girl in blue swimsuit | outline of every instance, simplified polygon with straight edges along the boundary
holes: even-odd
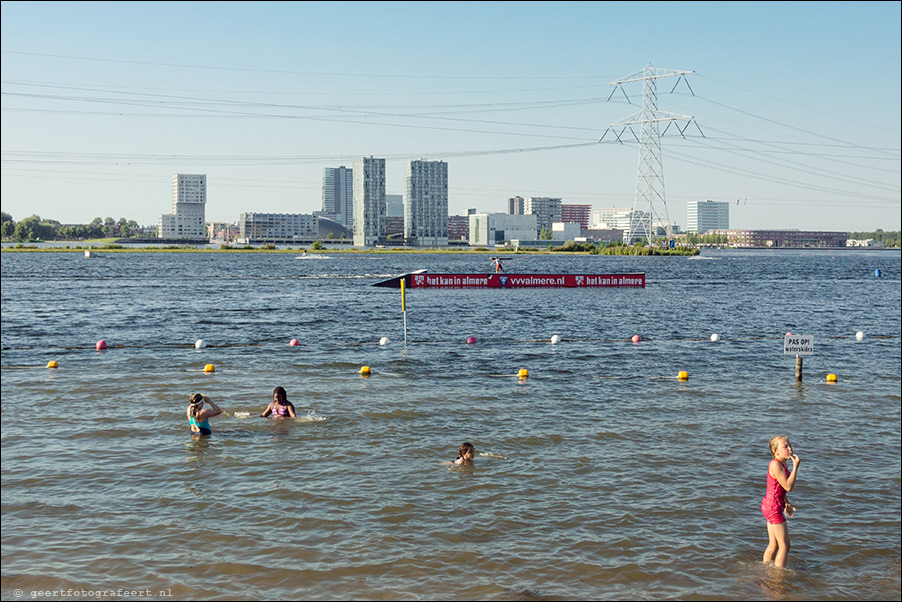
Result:
[[[189,405],[187,409],[187,416],[190,430],[192,435],[197,436],[210,436],[212,432],[209,422],[209,418],[220,415],[222,410],[208,397],[199,393],[193,393],[189,398]],[[205,408],[205,404],[211,407]]]
[[[280,386],[274,389],[273,396],[273,402],[271,402],[260,416],[265,417],[273,416],[273,418],[296,417],[295,410],[293,404],[287,400],[287,394],[284,388]]]

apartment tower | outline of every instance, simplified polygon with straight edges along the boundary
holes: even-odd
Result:
[[[355,246],[372,246],[384,241],[386,233],[385,172],[385,159],[370,157],[359,158],[354,162],[353,195],[353,238]]]

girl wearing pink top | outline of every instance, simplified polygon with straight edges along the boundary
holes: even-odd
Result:
[[[770,450],[773,456],[768,468],[766,493],[762,501],[761,510],[767,522],[769,541],[763,555],[763,562],[769,562],[773,560],[776,567],[785,567],[786,561],[790,546],[786,517],[792,517],[796,509],[786,500],[786,494],[793,489],[801,459],[793,454],[792,447],[786,436],[774,436],[769,441]],[[791,471],[787,470],[786,463],[790,458],[794,464]]]

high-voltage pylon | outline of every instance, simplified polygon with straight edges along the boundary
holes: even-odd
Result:
[[[656,92],[656,80],[667,77],[677,77],[672,92],[682,79],[692,92],[685,75],[695,72],[691,71],[655,68],[650,64],[643,69],[608,84],[622,88],[623,84],[640,81],[644,82],[642,110],[608,127],[620,142],[628,129],[640,144],[635,199],[628,229],[624,231],[624,242],[630,244],[643,238],[651,242],[656,233],[655,223],[665,223],[667,239],[672,239],[672,225],[666,205],[661,147],[660,139],[673,124],[682,137],[692,121],[693,117],[658,110]],[[640,135],[636,136],[633,126],[640,126]],[[662,123],[667,123],[662,132],[660,127]],[[681,120],[686,122],[684,126],[680,127]],[[614,89],[608,100],[614,95]]]

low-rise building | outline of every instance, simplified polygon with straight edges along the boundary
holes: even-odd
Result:
[[[492,246],[510,243],[512,239],[533,240],[537,239],[537,216],[533,214],[523,215],[516,215],[496,213],[474,213],[469,216],[469,245],[474,246]]]
[[[730,229],[728,230],[709,230],[707,234],[718,235],[725,235],[729,246],[741,248],[837,248],[846,246],[847,234],[843,232],[787,230],[748,230]]]

